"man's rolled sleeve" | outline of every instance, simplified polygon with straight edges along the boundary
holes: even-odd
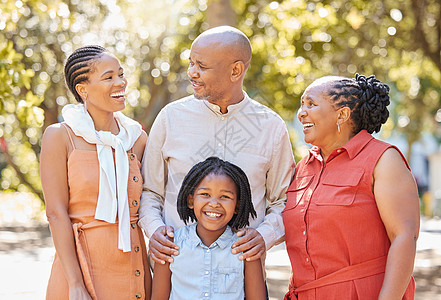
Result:
[[[143,157],[141,169],[143,180],[143,189],[139,211],[139,226],[144,229],[149,239],[158,228],[165,225],[163,218],[163,212],[165,187],[167,172],[167,166],[162,153],[162,147],[165,141],[166,135],[164,115],[164,110],[159,113],[152,126]]]
[[[266,250],[268,250],[275,245],[281,243],[284,239],[284,228],[282,216],[282,212],[285,207],[286,201],[286,191],[289,186],[293,176],[295,168],[295,163],[288,132],[284,124],[280,127],[279,134],[274,134],[275,138],[272,142],[274,143],[274,149],[267,174],[266,185],[266,198],[269,203],[267,207],[266,215],[263,222],[257,227],[257,231],[261,234],[265,242]]]

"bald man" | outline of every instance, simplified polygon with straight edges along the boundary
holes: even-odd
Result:
[[[189,60],[188,75],[194,91],[193,95],[173,102],[164,107],[158,115],[151,129],[144,156],[142,168],[144,182],[141,202],[139,223],[149,238],[149,245],[152,259],[158,263],[173,262],[171,255],[179,255],[179,249],[172,241],[174,231],[184,225],[177,212],[176,203],[179,190],[184,177],[193,165],[211,156],[215,156],[235,164],[242,168],[247,175],[251,186],[253,203],[258,216],[250,221],[250,227],[236,233],[241,237],[233,246],[232,253],[242,253],[240,259],[255,260],[261,258],[268,249],[284,240],[284,230],[281,213],[285,205],[285,194],[293,175],[295,165],[287,129],[285,123],[275,112],[251,99],[242,89],[243,80],[251,59],[251,46],[249,40],[241,31],[229,26],[221,26],[206,31],[196,38],[192,45]]]

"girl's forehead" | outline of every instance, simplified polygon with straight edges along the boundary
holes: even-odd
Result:
[[[202,180],[201,182],[210,180],[217,181],[230,181],[234,183],[233,179],[229,176],[223,172],[215,171],[208,173]]]

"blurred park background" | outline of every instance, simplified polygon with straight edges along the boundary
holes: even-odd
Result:
[[[63,79],[63,62],[74,49],[87,44],[99,44],[111,50],[121,61],[129,82],[125,113],[139,121],[147,132],[160,109],[168,103],[192,92],[186,74],[190,45],[197,35],[208,28],[220,25],[232,25],[243,31],[250,39],[253,49],[253,58],[245,80],[245,89],[251,97],[270,107],[283,117],[290,129],[293,146],[297,162],[309,147],[304,144],[295,116],[303,90],[316,78],[326,75],[338,75],[352,77],[357,73],[373,75],[391,87],[390,118],[377,136],[398,146],[409,160],[420,191],[422,216],[430,225],[428,230],[434,234],[441,234],[441,222],[436,222],[441,214],[441,6],[440,0],[335,0],[327,1],[285,0],[99,0],[44,1],[36,0],[0,0],[0,247],[0,254],[23,246],[19,239],[10,249],[1,242],[21,235],[8,235],[14,224],[21,228],[35,227],[47,229],[44,216],[44,205],[39,176],[39,157],[41,136],[47,126],[59,121],[62,106],[75,101],[68,92]],[[436,269],[436,276],[441,277],[441,261],[433,260],[428,264]],[[432,285],[441,286],[439,281]]]

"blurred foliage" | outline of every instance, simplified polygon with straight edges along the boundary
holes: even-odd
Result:
[[[236,22],[236,26],[249,36],[253,47],[253,58],[245,80],[245,88],[250,96],[274,109],[288,122],[294,119],[302,92],[314,79],[329,74],[353,77],[355,73],[373,74],[391,86],[391,117],[383,128],[382,134],[386,137],[395,129],[405,135],[410,145],[419,138],[422,131],[432,132],[441,137],[440,126],[441,118],[440,101],[441,65],[440,48],[441,8],[438,0],[415,1],[407,0],[340,0],[324,1],[286,0],[282,1],[250,0],[231,1],[227,0],[127,0],[72,0],[68,1],[0,0],[0,134],[0,168],[3,168],[0,183],[2,189],[23,190],[31,191],[41,196],[38,173],[39,142],[43,131],[48,125],[60,120],[59,114],[62,106],[74,100],[65,87],[63,76],[63,62],[74,49],[87,44],[100,44],[112,51],[122,62],[129,81],[126,114],[140,121],[147,131],[161,108],[168,103],[192,92],[187,80],[186,70],[190,45],[199,33],[216,24]]]
[[[15,52],[13,48],[13,43],[0,39],[0,149],[2,156],[3,163],[1,166],[1,185],[2,189],[19,189],[20,184],[41,197],[41,190],[38,172],[38,163],[36,155],[36,148],[34,148],[38,141],[37,128],[41,127],[44,117],[43,111],[38,107],[43,99],[34,95],[31,91],[31,80],[34,75],[34,71],[25,68],[22,62],[23,56]]]

